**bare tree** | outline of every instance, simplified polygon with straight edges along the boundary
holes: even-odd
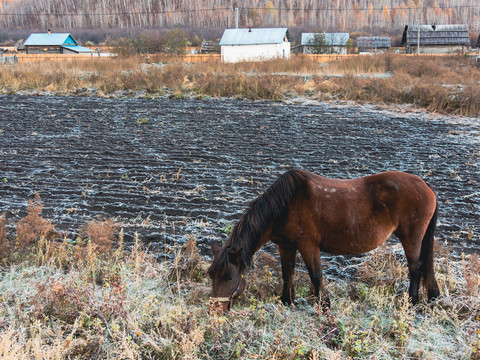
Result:
[[[320,27],[328,31],[370,31],[377,29],[397,31],[406,24],[421,23],[466,23],[473,32],[479,30],[480,3],[476,0],[329,0],[322,1],[314,0],[116,0],[30,0],[14,1],[0,0],[0,25],[2,29],[18,27],[38,28],[61,28],[65,29],[82,28],[112,28],[129,29],[137,27],[150,28],[185,26],[193,27],[214,28],[233,26],[235,7],[240,7],[240,26],[308,26],[312,28]]]

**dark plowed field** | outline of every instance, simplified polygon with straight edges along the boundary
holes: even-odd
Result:
[[[69,97],[0,96],[0,213],[5,212],[10,225],[24,216],[28,199],[39,193],[45,206],[43,214],[73,238],[84,223],[95,218],[113,218],[123,225],[127,240],[131,240],[135,232],[160,251],[165,244],[185,241],[193,234],[203,247],[213,238],[223,236],[220,230],[236,220],[249,200],[255,197],[287,169],[295,167],[307,169],[329,177],[352,178],[392,169],[407,171],[422,176],[437,190],[441,208],[439,236],[459,248],[479,249],[480,205],[480,123],[478,119],[438,117],[416,114],[404,114],[359,107],[322,104],[292,104],[227,100],[114,99]]]

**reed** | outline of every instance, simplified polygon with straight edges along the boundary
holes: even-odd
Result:
[[[147,57],[138,55],[108,59],[88,59],[64,62],[21,63],[13,66],[9,65],[0,67],[0,93],[48,92],[60,95],[89,94],[107,96],[120,92],[122,96],[137,96],[142,93],[151,96],[169,95],[173,97],[236,97],[255,100],[260,99],[278,101],[292,97],[304,97],[318,100],[333,99],[395,106],[406,104],[433,112],[474,116],[480,115],[480,88],[477,81],[480,76],[480,69],[477,63],[463,56],[449,56],[437,57],[385,54],[373,56],[357,56],[322,64],[303,56],[294,56],[289,60],[282,59],[262,62],[247,62],[235,64],[216,62],[193,64],[184,64],[181,57],[151,56],[158,63],[147,64]]]

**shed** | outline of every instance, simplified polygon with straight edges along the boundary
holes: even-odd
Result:
[[[257,61],[268,60],[278,58],[290,58],[290,36],[287,28],[249,28],[247,29],[226,29],[221,39],[219,44],[221,48],[221,58],[223,62]]]
[[[205,54],[217,53],[216,54],[220,53],[220,47],[218,43],[211,41],[203,41],[201,45],[200,53]]]
[[[391,42],[389,37],[373,36],[368,37],[357,37],[357,47],[359,53],[371,53],[369,52],[379,53],[387,51],[391,46]]]
[[[302,53],[309,54],[315,53],[332,54],[346,54],[348,45],[349,37],[349,33],[302,33],[301,41],[301,45],[303,49]]]
[[[47,53],[54,54],[70,54],[89,53],[93,53],[93,50],[80,46],[70,33],[51,33],[50,31],[47,33],[34,33],[29,36],[23,45],[27,54],[43,54]]]
[[[402,37],[402,46],[405,46],[407,53],[417,53],[418,45],[420,49],[419,53],[431,54],[452,53],[463,53],[467,51],[470,45],[468,26],[464,24],[448,25],[437,25],[406,25]]]

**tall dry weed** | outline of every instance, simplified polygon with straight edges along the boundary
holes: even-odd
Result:
[[[7,238],[6,222],[6,218],[4,216],[0,216],[0,261],[5,260],[6,260],[10,257],[11,251],[11,246]]]
[[[470,255],[468,263],[466,263],[464,258],[463,275],[466,282],[466,294],[471,296],[476,295],[480,295],[480,258],[478,254],[474,253]]]
[[[113,245],[116,238],[115,234],[119,226],[113,219],[108,219],[104,221],[93,220],[85,224],[81,231],[81,236],[85,237],[89,241],[93,244],[95,252],[102,253],[107,253],[111,250]]]
[[[191,236],[187,242],[176,255],[175,264],[172,268],[170,277],[176,281],[184,280],[187,281],[192,281],[200,283],[206,278],[206,270],[204,264],[203,257],[198,252],[196,247],[197,241],[194,236]]]
[[[109,219],[104,221],[93,220],[85,224],[81,229],[79,233],[79,240],[75,249],[74,254],[78,261],[78,267],[86,272],[86,279],[100,285],[107,283],[112,274],[116,269],[103,266],[102,260],[110,255],[119,260],[118,254],[112,254],[112,248],[116,239],[115,234],[119,225],[113,219]]]
[[[41,214],[43,207],[40,196],[37,193],[32,201],[31,199],[27,208],[27,215],[18,221],[16,228],[17,240],[16,246],[20,252],[26,252],[29,248],[43,237],[47,238],[56,237],[57,235],[54,230],[54,226],[50,221],[43,218]]]
[[[383,245],[375,251],[373,253],[369,258],[360,265],[358,272],[358,276],[360,281],[377,286],[385,286],[389,288],[393,288],[403,281],[407,279],[405,262],[400,259],[394,252],[388,249],[386,245]]]

